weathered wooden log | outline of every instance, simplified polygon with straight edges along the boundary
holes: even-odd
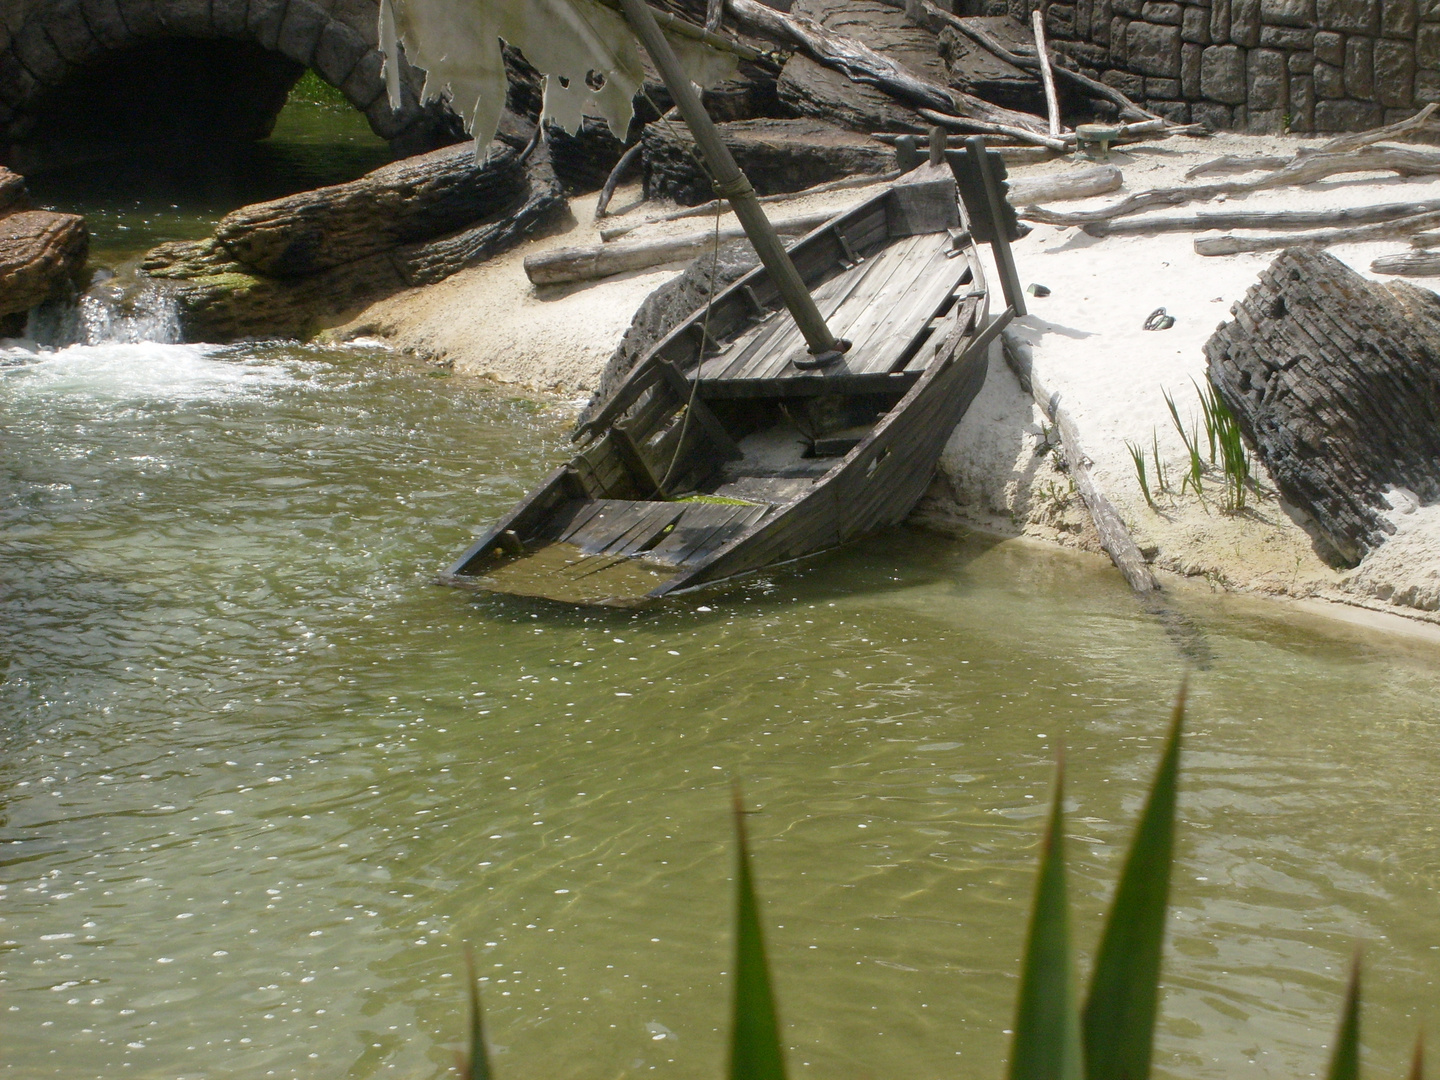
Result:
[[[1114,191],[1122,186],[1123,178],[1120,168],[1113,165],[1102,165],[1077,171],[1032,178],[1009,179],[1007,197],[1013,206],[1040,201],[1052,202],[1089,197]]]
[[[1040,118],[995,106],[980,99],[922,78],[869,47],[851,38],[831,32],[810,19],[788,15],[755,0],[726,0],[727,11],[746,31],[803,51],[813,60],[844,73],[853,81],[873,85],[916,108],[929,108],[947,114],[963,115],[988,122],[1043,131],[1045,126]]]
[[[1004,331],[1002,341],[1006,360],[1025,389],[1029,392],[1059,433],[1068,470],[1097,530],[1101,545],[1134,591],[1143,595],[1159,590],[1160,586],[1116,508],[1110,501],[1094,476],[1092,459],[1085,453],[1076,425],[1060,394],[1046,385],[1035,375],[1028,348],[1010,331]]]
[[[820,64],[801,53],[796,53],[786,62],[777,84],[778,98],[784,106],[798,115],[819,120],[859,132],[882,130],[922,132],[927,127],[912,107],[898,101],[890,95],[868,84],[855,82],[841,72]]]
[[[1095,236],[1152,234],[1177,231],[1188,232],[1235,228],[1312,228],[1330,225],[1375,223],[1408,217],[1440,209],[1440,199],[1415,202],[1378,204],[1369,206],[1320,210],[1202,211],[1192,215],[1164,218],[1143,218],[1096,222],[1083,226],[1085,233]]]
[[[1061,133],[1060,112],[1054,77],[1044,34],[1044,13],[1037,7],[1032,13],[1032,26],[1047,110],[1048,134],[1057,138]]]
[[[848,177],[793,192],[758,197],[759,202],[769,205],[778,204],[833,191],[872,186],[897,179],[901,175],[897,170],[881,174]],[[723,202],[728,210],[728,200],[713,200],[707,203],[637,222],[607,227],[600,229],[602,241],[610,242],[647,225],[693,217],[714,215],[718,206]]]
[[[597,220],[605,216],[610,202],[618,185],[626,173],[640,163],[643,146],[638,141],[634,146],[630,147],[615,165],[605,182],[598,197],[594,216]]]
[[[1425,503],[1440,499],[1440,299],[1435,293],[1400,282],[1385,284],[1370,282],[1327,253],[1290,248],[1277,257],[1204,347],[1211,380],[1287,500],[1311,516],[1329,561],[1353,566],[1393,529],[1384,517],[1386,491],[1403,486]]]
[[[1440,210],[1377,223],[1308,233],[1252,237],[1229,235],[1213,238],[1197,238],[1193,245],[1197,254],[1208,256],[1228,255],[1243,252],[1259,252],[1291,247],[1323,248],[1341,243],[1362,242],[1406,236],[1418,230],[1440,225]]]
[[[1061,137],[1054,137],[1028,129],[970,118],[951,115],[928,109],[922,108],[917,111],[922,117],[951,131],[971,133],[1003,135],[1049,149],[1058,153],[1065,153],[1072,145]]]
[[[526,258],[523,263],[527,276],[535,285],[550,285],[592,280],[694,258],[718,243],[724,243],[744,236],[744,230],[736,226],[717,230],[713,228],[656,240],[559,249]],[[790,235],[808,232],[835,216],[832,210],[772,222],[777,232]]]
[[[1423,249],[1434,247],[1440,247],[1440,232],[1427,232],[1417,234],[1411,237],[1409,242],[1412,248]]]
[[[1064,213],[1049,212],[1039,207],[1027,207],[1023,214],[1027,219],[1055,225],[1084,225],[1094,222],[1107,221],[1155,207],[1176,206],[1217,196],[1311,183],[1333,175],[1353,172],[1390,171],[1403,176],[1440,174],[1440,155],[1399,148],[1371,146],[1354,152],[1317,154],[1296,158],[1280,170],[1255,179],[1156,189],[1140,192],[1107,207],[1091,211]]]
[[[1186,171],[1185,178],[1190,179],[1211,175],[1229,175],[1255,171],[1272,171],[1283,167],[1291,161],[1293,157],[1269,156],[1249,156],[1226,155],[1199,164]]]
[[[1399,254],[1379,257],[1372,261],[1371,269],[1374,273],[1402,276],[1431,277],[1440,276],[1440,254],[1424,251],[1413,251]]]
[[[527,129],[524,140],[514,144],[497,140],[483,162],[476,162],[472,145],[462,144],[396,162],[352,181],[245,207],[226,215],[217,225],[213,235],[237,263],[249,269],[275,278],[302,278],[401,246],[445,235],[516,207],[525,197],[525,170],[519,156],[531,133]]]

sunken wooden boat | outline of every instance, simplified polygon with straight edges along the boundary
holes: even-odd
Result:
[[[944,444],[985,380],[988,346],[1021,304],[1007,245],[1014,212],[1005,223],[995,172],[1004,166],[980,139],[910,172],[887,189],[802,238],[788,255],[845,352],[818,366],[767,269],[758,266],[694,313],[642,358],[603,409],[575,433],[579,451],[479,539],[449,570],[445,580],[490,591],[589,605],[633,606],[697,589],[713,587],[841,545],[906,517],[923,494]],[[975,235],[991,240],[1005,287],[1007,308],[993,316]],[[968,212],[962,225],[960,191]]]

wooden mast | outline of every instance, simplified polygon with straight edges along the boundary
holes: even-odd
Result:
[[[626,18],[654,62],[690,130],[711,173],[717,195],[729,201],[768,274],[803,335],[812,358],[796,366],[819,366],[837,361],[850,345],[831,333],[779,237],[762,210],[753,187],[738,166],[704,108],[699,96],[672,50],[645,0],[619,0]]]

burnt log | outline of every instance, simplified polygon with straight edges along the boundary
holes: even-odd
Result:
[[[1353,566],[1394,529],[1385,516],[1387,490],[1406,488],[1424,504],[1440,498],[1440,296],[1404,282],[1385,284],[1368,281],[1326,252],[1287,248],[1274,261],[1205,346],[1209,377],[1288,501],[1312,517],[1321,555],[1337,565]]]
[[[844,177],[860,174],[881,174],[893,168],[894,154],[888,146],[869,137],[810,119],[763,119],[718,124],[721,136],[758,193],[764,195],[790,192]],[[715,195],[697,163],[697,150],[689,131],[679,124],[659,123],[646,126],[643,136],[644,185],[646,197],[668,196],[684,206],[710,201]]]
[[[790,111],[800,116],[823,121],[857,132],[925,132],[931,126],[912,109],[872,86],[851,81],[846,75],[797,53],[791,56],[782,70],[778,84],[778,100]]]

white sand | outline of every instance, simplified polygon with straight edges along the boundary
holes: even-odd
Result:
[[[1096,239],[1076,229],[1040,226],[1013,247],[1022,282],[1044,284],[1053,291],[1045,298],[1026,297],[1031,312],[1015,328],[1033,351],[1035,372],[1071,412],[1101,484],[1157,567],[1229,590],[1331,600],[1440,621],[1440,506],[1399,506],[1391,516],[1398,531],[1352,572],[1327,567],[1259,468],[1265,496],[1239,515],[1220,511],[1218,478],[1205,486],[1207,498],[1160,496],[1153,511],[1141,496],[1125,441],[1157,442],[1177,488],[1183,452],[1161,394],[1170,391],[1187,420],[1204,377],[1203,344],[1275,253],[1203,258],[1193,252],[1194,233]],[[589,391],[643,298],[681,268],[673,266],[582,285],[535,289],[522,273],[524,256],[560,247],[599,243],[589,194],[572,201],[573,220],[514,251],[435,286],[402,294],[371,307],[349,330],[383,334],[397,347],[506,384],[572,396]],[[1099,552],[1098,538],[1057,457],[1045,444],[1043,419],[995,350],[988,382],[945,450],[937,483],[921,508],[920,518],[937,527],[966,526],[1008,535],[1022,534]],[[1106,205],[1130,192],[1181,183],[1186,168],[1221,155],[1289,154],[1318,140],[1220,135],[1207,140],[1175,139],[1128,148],[1110,155],[1125,173],[1122,192],[1059,206],[1066,210]],[[1367,175],[1230,198],[1226,205],[1249,208],[1322,208],[1440,197],[1440,179]],[[781,215],[848,206],[871,191],[845,190],[783,204]],[[1332,252],[1365,275],[1373,257],[1403,249],[1403,241],[1336,247]],[[654,218],[672,207],[640,202],[634,186],[618,191],[614,204],[625,211],[605,223]],[[630,240],[685,233],[714,224],[711,217],[648,225]],[[1059,160],[1013,172],[1026,177],[1088,167],[1090,162]],[[1143,331],[1145,316],[1162,305],[1177,321],[1171,330]],[[1214,202],[1166,212],[1185,215]]]
[[[1075,228],[1040,226],[1013,247],[1022,282],[1044,284],[1053,291],[1046,298],[1026,297],[1030,312],[1015,328],[1032,350],[1036,377],[1060,397],[1074,419],[1102,486],[1158,568],[1206,578],[1216,587],[1302,597],[1321,597],[1435,619],[1440,600],[1440,505],[1391,513],[1398,532],[1351,573],[1327,567],[1257,465],[1266,496],[1238,515],[1221,512],[1218,477],[1206,486],[1207,498],[1161,496],[1154,511],[1143,500],[1125,440],[1149,446],[1155,436],[1176,488],[1185,453],[1162,396],[1169,390],[1186,421],[1199,410],[1193,383],[1205,383],[1204,343],[1273,258],[1274,252],[1208,258],[1193,251],[1194,232],[1094,239]],[[1042,417],[1031,409],[1007,368],[991,363],[995,379],[947,446],[941,472],[961,496],[983,496],[976,508],[931,501],[930,513],[1073,543],[1092,547],[1094,535],[1068,527],[1056,510],[1064,495],[1045,463],[1027,484]],[[1222,154],[1288,154],[1316,140],[1221,135],[1208,140],[1174,139],[1111,155],[1126,177],[1121,193],[1061,205],[1066,211],[1101,206],[1135,191],[1181,183],[1186,168]],[[1329,208],[1440,197],[1440,179],[1365,175],[1229,198],[1226,205],[1251,209]],[[1372,258],[1404,249],[1403,240],[1335,247],[1331,252],[1368,277]],[[1143,331],[1146,316],[1162,305],[1177,321],[1169,331]],[[989,431],[1003,414],[1011,427],[1030,428],[1029,440]],[[1076,167],[1074,163],[1050,162],[1024,175]],[[1214,202],[1165,212],[1185,215]]]

